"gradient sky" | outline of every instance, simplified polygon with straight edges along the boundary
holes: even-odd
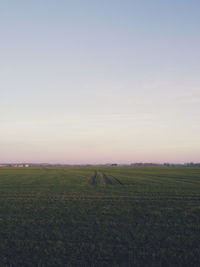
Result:
[[[119,0],[70,0],[8,0],[0,2],[0,162],[96,163],[115,162],[122,163],[139,162],[175,162],[200,161],[200,0],[186,0]]]

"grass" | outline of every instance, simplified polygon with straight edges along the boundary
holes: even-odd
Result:
[[[50,167],[32,168],[0,168],[0,266],[149,266],[199,266],[200,258],[200,246],[198,240],[200,224],[200,167],[194,167]],[[91,185],[90,181],[96,169],[97,175],[96,183]],[[112,184],[106,184],[101,173],[105,173]]]

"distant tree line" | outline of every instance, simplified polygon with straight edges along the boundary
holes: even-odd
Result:
[[[168,163],[166,162],[162,164],[161,162],[161,164],[157,163],[151,163],[135,162],[137,163],[132,163],[129,165],[134,166],[195,166],[193,167],[198,166],[200,166],[200,163],[192,163],[194,162],[185,163],[181,164],[183,163]]]

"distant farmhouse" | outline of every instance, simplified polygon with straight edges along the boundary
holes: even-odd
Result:
[[[29,164],[12,164],[11,167],[29,167]]]
[[[0,167],[29,167],[29,164],[0,164]]]

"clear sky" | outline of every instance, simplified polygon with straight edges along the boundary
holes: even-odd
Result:
[[[99,163],[111,162],[126,163],[138,161],[149,162],[173,162],[200,161],[200,0],[195,0],[122,0],[55,0],[7,0],[0,2],[0,162]]]

